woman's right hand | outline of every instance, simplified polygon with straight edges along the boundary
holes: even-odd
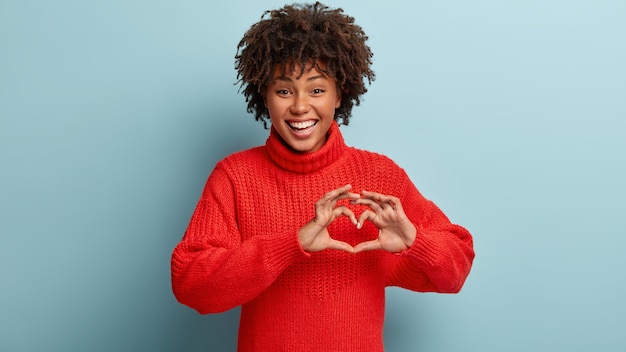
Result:
[[[308,252],[315,252],[327,249],[336,249],[353,253],[354,249],[351,245],[345,242],[336,240],[331,237],[327,229],[330,224],[336,219],[341,216],[347,216],[356,227],[357,221],[356,216],[350,209],[343,205],[337,206],[338,201],[344,199],[354,200],[360,198],[359,194],[350,192],[351,185],[346,185],[327,193],[315,203],[315,217],[301,228],[298,232],[298,236],[301,247]]]

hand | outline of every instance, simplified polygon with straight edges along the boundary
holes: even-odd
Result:
[[[407,250],[413,243],[417,234],[417,230],[413,224],[408,218],[404,212],[399,198],[368,191],[363,191],[360,198],[351,201],[352,204],[360,204],[368,206],[370,209],[365,210],[359,217],[357,224],[359,230],[363,225],[364,221],[370,221],[380,230],[377,239],[372,240],[360,243],[354,247],[354,253],[371,250],[378,250],[380,249],[395,253]]]
[[[336,206],[338,201],[344,199],[348,199],[355,200],[360,198],[359,194],[349,192],[351,185],[347,185],[331,191],[327,193],[315,203],[315,217],[298,231],[298,237],[302,248],[308,252],[315,252],[327,249],[337,249],[353,253],[354,249],[351,245],[345,242],[333,239],[326,228],[336,219],[341,216],[347,216],[356,227],[357,223],[356,217],[352,211],[345,206]]]

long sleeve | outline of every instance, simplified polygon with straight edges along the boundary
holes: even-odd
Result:
[[[234,186],[219,163],[208,179],[202,195],[194,212],[187,230],[183,238],[173,251],[171,263],[172,286],[174,294],[180,302],[193,308],[202,314],[221,312],[243,304],[254,298],[275,281],[282,271],[292,263],[308,255],[300,247],[295,233],[284,233],[271,236],[255,236],[243,242],[238,230]]]
[[[218,163],[208,180],[183,238],[173,251],[171,265],[173,291],[178,300],[202,313],[216,313],[241,306],[238,351],[341,351],[352,350],[383,351],[382,331],[384,322],[385,286],[394,285],[417,291],[458,292],[467,276],[473,260],[472,238],[464,228],[452,224],[436,206],[421,195],[403,170],[390,159],[382,155],[349,147],[345,143],[335,123],[329,131],[328,140],[320,150],[312,153],[297,153],[288,148],[273,129],[265,145],[233,154]],[[370,190],[399,197],[406,213],[418,230],[416,239],[410,249],[398,254],[382,251],[371,251],[355,254],[334,250],[305,253],[297,240],[297,230],[315,215],[314,204],[324,193],[350,183],[355,190]],[[333,238],[354,244],[375,238],[379,230],[370,221],[360,230],[342,216],[327,228]],[[345,200],[344,204],[358,215],[367,208]]]
[[[417,234],[414,244],[407,250],[394,256],[393,264],[387,279],[389,285],[404,287],[411,290],[425,292],[456,293],[460,291],[470,271],[474,257],[473,240],[470,234],[465,228],[451,223],[445,214],[432,202],[423,197],[407,176],[401,198],[402,204],[407,215],[417,228]]]

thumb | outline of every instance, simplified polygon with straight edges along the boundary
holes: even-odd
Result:
[[[330,243],[329,241],[328,249],[332,249],[339,250],[351,253],[355,253],[355,251],[353,247],[349,244],[345,242],[341,241],[335,240],[331,238]]]
[[[383,249],[380,242],[376,239],[374,240],[373,240],[362,242],[358,244],[354,247],[354,253],[357,253],[365,251],[378,250]]]

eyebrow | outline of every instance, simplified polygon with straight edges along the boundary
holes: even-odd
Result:
[[[321,74],[319,75],[313,76],[306,79],[307,82],[319,79],[325,79],[325,76]],[[293,79],[290,77],[284,76],[280,76],[273,79],[275,80],[279,80],[284,81],[293,82]]]

